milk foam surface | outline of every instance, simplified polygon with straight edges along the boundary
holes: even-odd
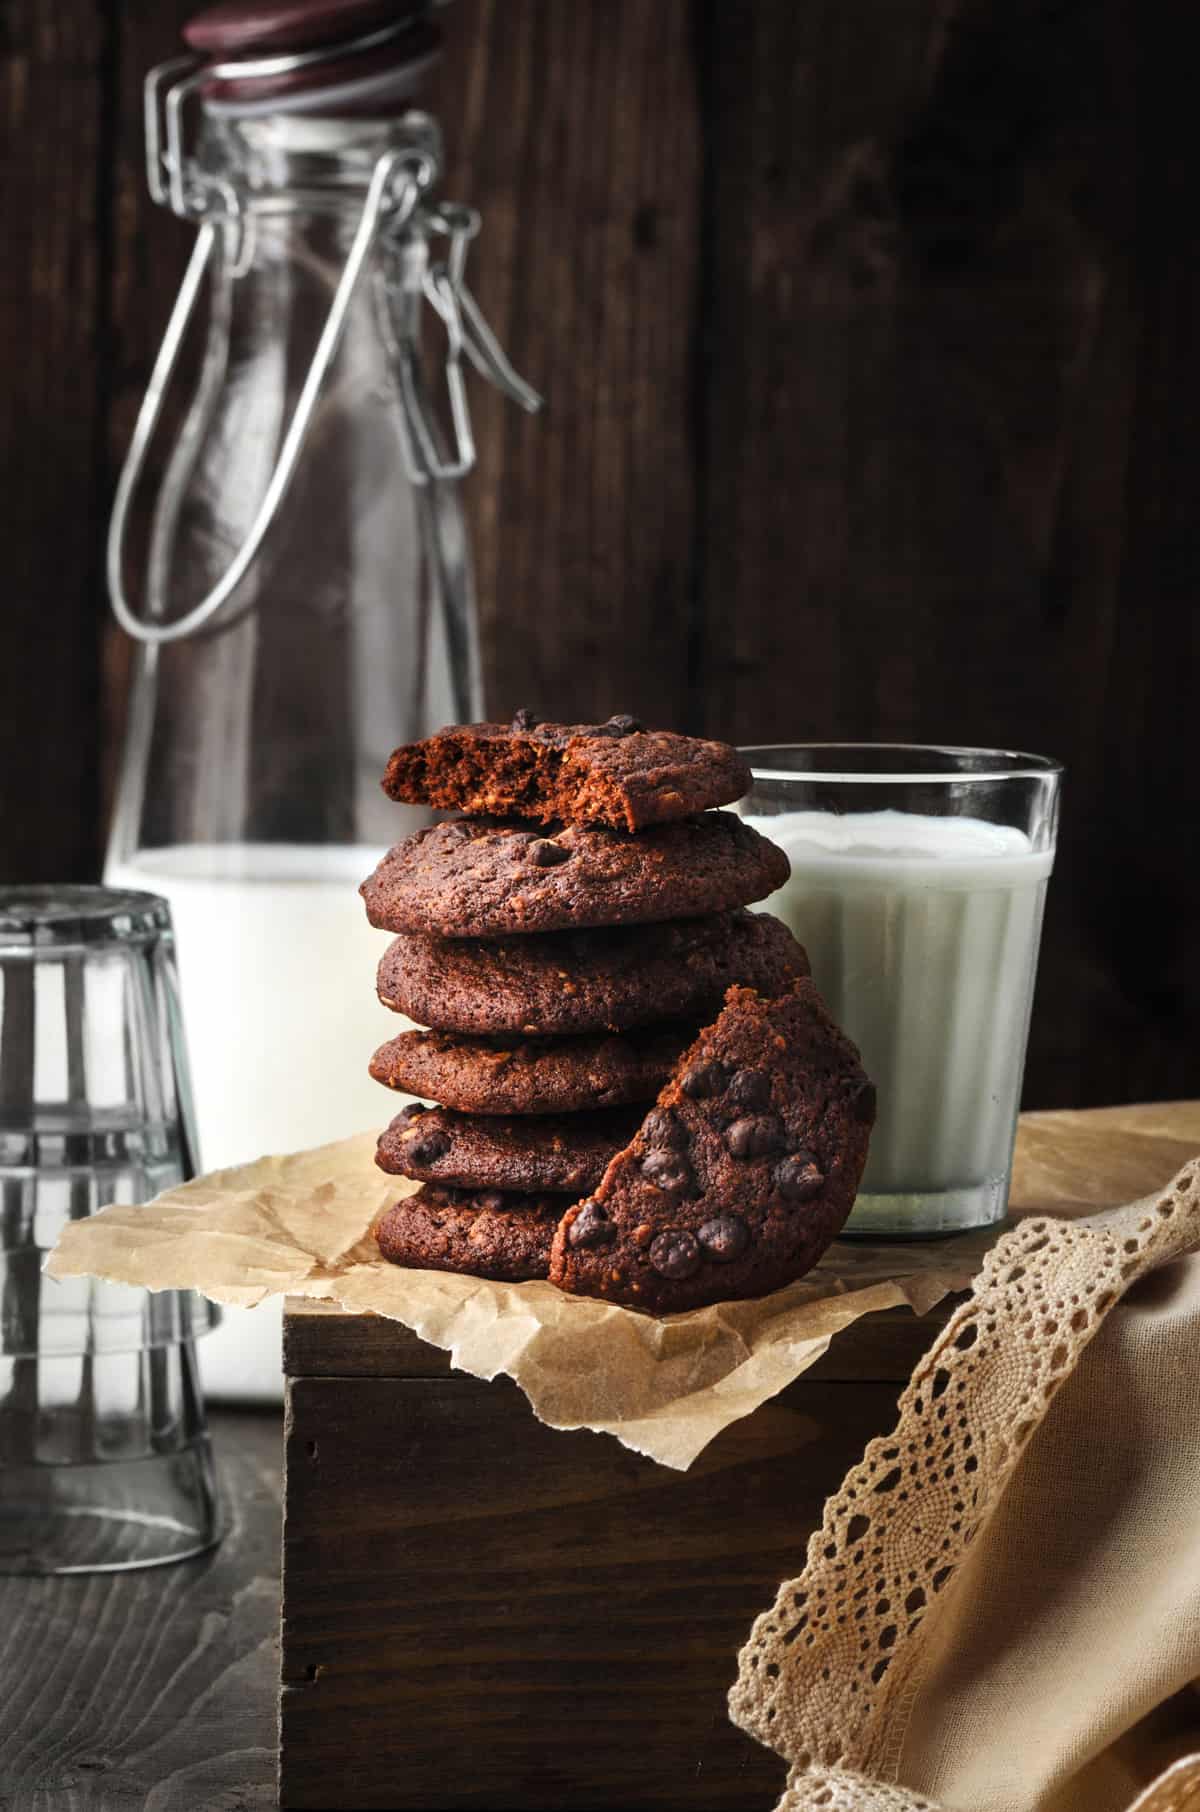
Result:
[[[1027,835],[1018,828],[969,817],[931,816],[887,810],[843,815],[820,812],[793,812],[748,820],[786,850],[793,861],[793,878],[798,864],[808,872],[826,865],[843,880],[861,879],[872,887],[880,886],[882,864],[887,863],[887,876],[901,886],[912,884],[939,888],[1015,886],[1049,874],[1053,857],[1047,852],[1035,852]]]

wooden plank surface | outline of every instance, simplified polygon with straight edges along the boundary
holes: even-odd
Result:
[[[12,0],[0,23],[0,209],[6,245],[0,289],[0,345],[4,350],[0,413],[0,515],[5,577],[5,655],[0,670],[0,883],[88,878],[98,862],[96,758],[100,743],[98,646],[105,389],[107,219],[104,170],[110,153],[106,117],[106,24],[101,0],[54,6],[39,0]]]
[[[626,710],[671,727],[697,718],[687,661],[696,580],[692,333],[701,239],[701,124],[690,0],[468,0],[443,14],[448,49],[427,100],[446,131],[446,192],[479,207],[485,219],[469,278],[515,364],[548,399],[544,416],[532,421],[482,384],[472,383],[480,468],[466,487],[475,551],[489,705],[506,717],[519,704],[579,722]]]
[[[288,1377],[465,1377],[452,1371],[449,1354],[428,1344],[401,1324],[379,1316],[348,1314],[332,1304],[289,1298],[283,1329],[283,1370]],[[921,1319],[905,1309],[869,1315],[838,1337],[806,1375],[819,1380],[892,1381],[907,1378],[946,1317],[936,1309]]]
[[[1200,985],[1191,955],[1200,873],[1183,831],[1200,814],[1200,766],[1179,756],[1197,664],[1192,407],[1200,228],[1188,203],[1191,161],[1181,4],[1151,13],[1126,0],[1085,7],[985,0],[967,10],[896,0],[883,33],[868,1],[800,8],[781,0],[732,9],[699,0],[462,0],[445,12],[449,54],[427,94],[450,145],[449,189],[486,212],[473,275],[479,295],[551,406],[532,422],[475,387],[482,466],[468,486],[491,697],[587,714],[626,706],[661,721],[745,737],[898,736],[1035,745],[1061,754],[1070,771],[1025,1094],[1038,1107],[1193,1093],[1200,1089]],[[19,0],[5,12],[1,93],[9,246],[1,302],[8,350],[0,428],[10,638],[0,677],[5,766],[0,871],[12,877],[95,872],[101,835],[96,772],[112,773],[127,650],[101,623],[100,549],[112,482],[188,241],[188,230],[149,205],[141,185],[139,83],[146,64],[173,51],[192,0]]]
[[[114,1575],[37,1580],[0,1577],[0,1805],[5,1812],[257,1812],[274,1807],[281,1474],[281,1434],[279,1412],[216,1412],[209,1417],[230,1531],[214,1553],[171,1567]]]
[[[194,229],[151,201],[147,186],[141,88],[148,69],[181,53],[181,25],[197,8],[188,0],[154,0],[154,5],[106,0],[111,64],[112,167],[100,177],[109,212],[111,247],[107,300],[111,325],[106,360],[107,403],[104,446],[106,508],[129,442],[171,307],[195,241]],[[147,452],[144,478],[132,502],[128,539],[127,583],[136,602],[143,598],[142,570],[154,496],[190,393],[190,364],[203,342],[202,326],[189,335],[182,368],[183,380],[169,386],[161,425]],[[100,767],[105,824],[113,806],[134,646],[104,606],[101,610],[104,715]]]
[[[1200,915],[1200,863],[1180,856],[1176,828],[1200,810],[1200,777],[1166,746],[1195,678],[1200,632],[1178,594],[1193,587],[1197,556],[1178,479],[1193,365],[1200,234],[1178,191],[1186,169],[1174,32],[1124,0],[1088,8],[990,0],[966,9],[905,0],[882,29],[870,4],[744,7],[736,32],[717,8],[706,125],[717,218],[709,306],[714,357],[708,391],[702,649],[707,722],[756,743],[812,737],[981,743],[1054,752],[1068,764],[1062,838],[1049,904],[1024,1100],[1033,1107],[1194,1093],[1200,1055],[1200,988],[1187,978],[1186,930]],[[1137,852],[1129,865],[1110,860],[1118,846]]]
[[[752,1606],[768,1603],[779,1579],[797,1566],[826,1494],[894,1411],[895,1385],[799,1385],[719,1437],[686,1475],[667,1471],[596,1435],[554,1433],[536,1422],[510,1382],[299,1379],[289,1381],[281,1730],[282,1807],[491,1808],[743,1808],[771,1806],[782,1785],[782,1764],[728,1724],[724,1701]]]

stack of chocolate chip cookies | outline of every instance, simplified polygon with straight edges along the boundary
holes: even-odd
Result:
[[[855,1196],[873,1116],[873,1094],[854,1048],[832,1023],[813,987],[804,951],[781,921],[745,909],[785,882],[787,856],[723,806],[748,790],[745,761],[728,745],[646,730],[626,716],[595,726],[549,725],[522,711],[511,724],[457,726],[393,754],[382,784],[391,797],[463,814],[420,831],[392,850],[361,889],[371,923],[396,934],[379,967],[381,1000],[429,1030],[403,1032],[375,1053],[370,1072],[386,1085],[439,1103],[408,1106],[383,1133],[376,1158],[384,1170],[422,1183],[384,1215],[375,1232],[382,1254],[397,1263],[513,1281],[547,1278],[564,1289],[662,1313],[773,1290],[811,1267],[843,1223]]]

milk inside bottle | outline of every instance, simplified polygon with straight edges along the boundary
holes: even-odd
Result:
[[[389,1097],[366,1073],[371,1051],[411,1023],[381,1006],[373,990],[374,971],[389,936],[369,927],[356,889],[383,851],[353,846],[247,845],[181,846],[139,852],[129,863],[108,865],[108,884],[149,890],[169,900],[175,931],[183,1020],[189,1053],[201,1164],[207,1171],[245,1162],[261,1155],[299,1150],[381,1126],[406,1097]],[[280,1300],[249,1310],[225,1309],[223,1324],[198,1347],[205,1388],[215,1397],[256,1400],[279,1396]]]
[[[937,1232],[994,1222],[1005,1210],[1051,848],[1036,848],[1026,830],[981,818],[883,809],[858,812],[799,810],[747,816],[790,855],[792,876],[763,906],[785,920],[808,951],[815,981],[835,1018],[856,1042],[878,1092],[878,1114],[864,1179],[847,1232],[901,1235]]]
[[[207,1170],[243,1162],[250,1156],[302,1149],[378,1125],[389,1109],[388,1099],[366,1073],[373,1049],[407,1025],[379,1004],[372,986],[374,969],[389,939],[368,925],[356,888],[383,852],[352,847],[233,846],[225,851],[186,846],[140,852],[133,862],[108,869],[109,884],[143,888],[167,898],[171,907],[180,965],[180,985],[202,1160]]]

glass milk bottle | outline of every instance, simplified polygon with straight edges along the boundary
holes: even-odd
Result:
[[[435,122],[403,106],[437,49],[423,4],[392,8],[392,22],[347,42],[346,7],[285,4],[245,11],[224,4],[194,19],[186,34],[201,56],[155,70],[147,81],[148,177],[153,196],[198,227],[197,242],[149,387],[116,498],[109,545],[109,588],[117,618],[138,644],[120,785],[105,880],[166,895],[174,917],[203,1168],[214,1169],[372,1128],[384,1113],[366,1061],[396,1024],[374,999],[372,972],[387,938],[368,927],[355,889],[385,848],[415,824],[383,796],[378,780],[392,746],[482,713],[468,542],[455,483],[474,463],[462,355],[529,410],[540,400],[512,373],[463,281],[464,258],[479,216],[436,198],[442,147]],[[196,389],[168,452],[150,518],[141,581],[127,524],[185,330],[204,297],[207,333]],[[205,1354],[207,1387],[220,1396],[278,1393],[278,1316],[234,1314]],[[447,407],[435,406],[419,343],[425,309],[439,326]]]

